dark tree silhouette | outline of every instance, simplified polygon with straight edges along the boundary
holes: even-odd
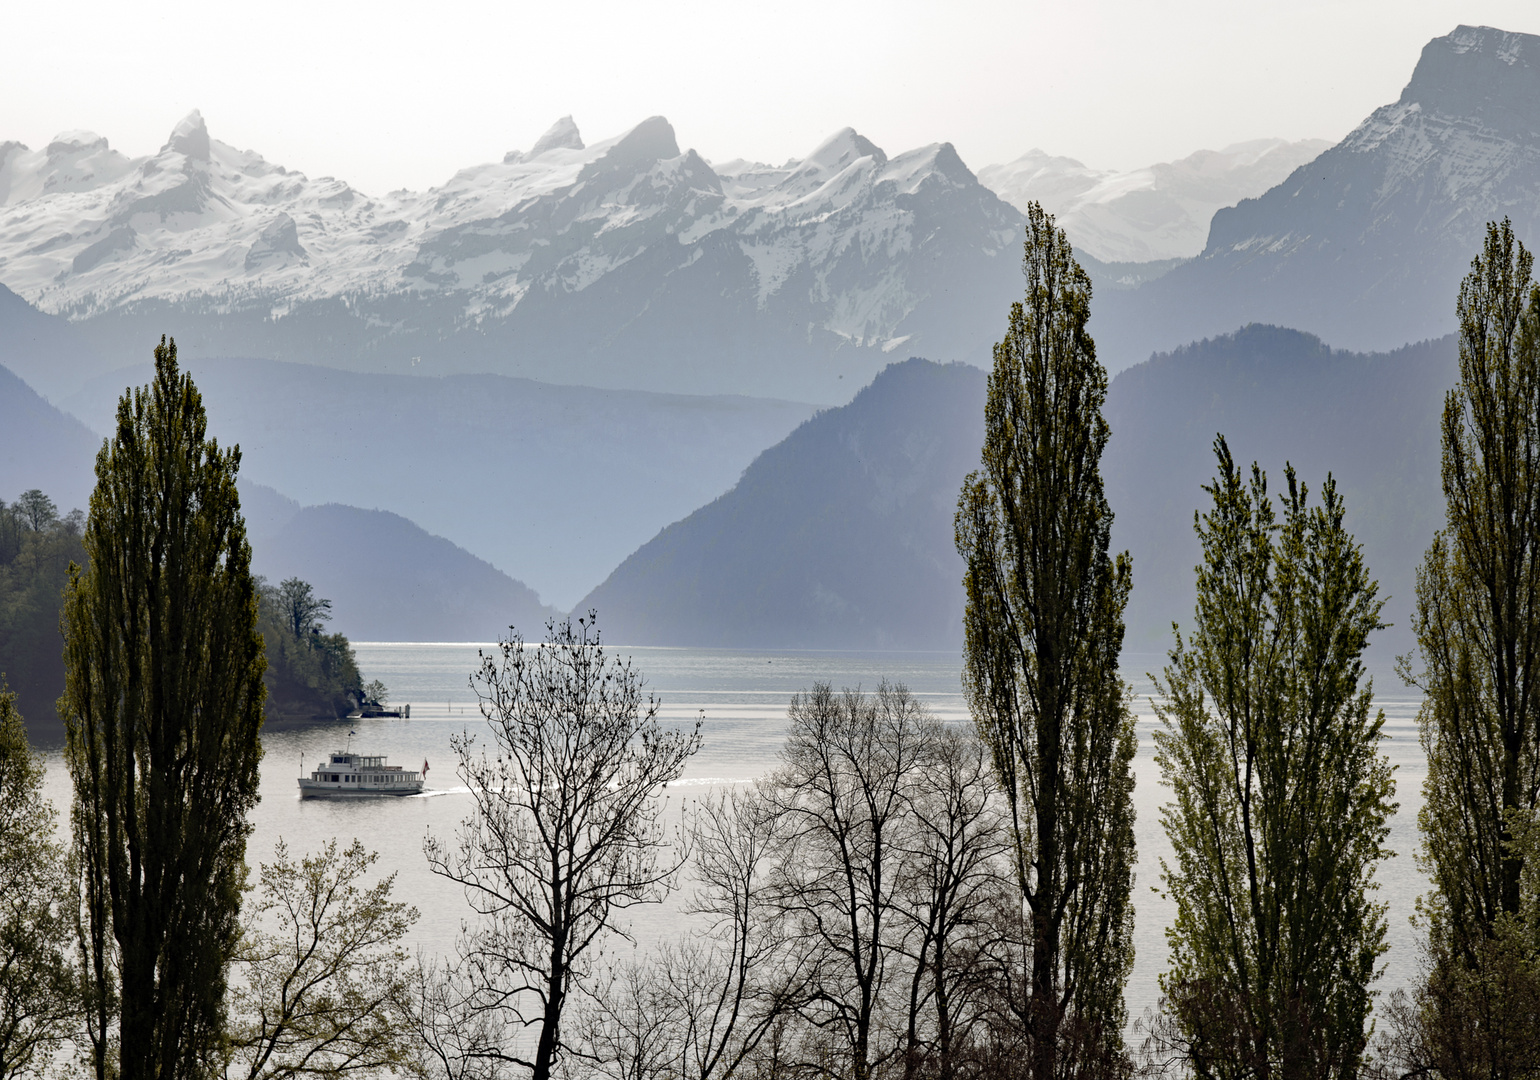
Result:
[[[93,1062],[98,1080],[192,1080],[222,1036],[227,968],[237,941],[249,811],[257,799],[264,663],[250,555],[236,487],[239,449],[223,450],[207,436],[204,405],[190,378],[177,370],[175,345],[162,339],[152,384],[122,397],[115,434],[101,449],[84,541],[90,567],[72,570],[65,601],[67,759],[75,789],[73,823],[83,891]]]

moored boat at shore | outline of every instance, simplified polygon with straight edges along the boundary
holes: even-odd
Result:
[[[422,772],[406,770],[398,765],[387,765],[385,757],[360,755],[346,750],[330,753],[328,760],[298,780],[301,798],[343,798],[365,796],[402,796],[420,793],[425,786],[426,760]]]

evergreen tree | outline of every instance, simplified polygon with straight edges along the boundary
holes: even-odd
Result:
[[[1180,634],[1159,688],[1157,761],[1176,798],[1162,813],[1177,859],[1163,874],[1178,913],[1167,933],[1173,961],[1162,982],[1176,1045],[1198,1077],[1356,1077],[1363,1063],[1377,960],[1385,948],[1384,905],[1372,903],[1374,869],[1384,857],[1394,789],[1391,766],[1378,749],[1384,715],[1371,709],[1372,681],[1365,677],[1361,658],[1382,606],[1356,543],[1343,526],[1344,506],[1329,475],[1315,507],[1290,468],[1279,525],[1260,468],[1247,485],[1222,437],[1215,442],[1220,474],[1211,488],[1213,507],[1195,524],[1202,542],[1195,629],[1185,641]]]
[[[1087,1074],[1122,1061],[1123,987],[1132,964],[1133,790],[1134,721],[1118,668],[1132,570],[1127,555],[1108,556],[1112,518],[1098,466],[1109,432],[1101,411],[1108,381],[1087,331],[1091,285],[1054,220],[1035,203],[1029,208],[1024,260],[1026,299],[1013,304],[1005,338],[996,347],[988,387],[982,467],[965,480],[956,519],[957,548],[967,562],[964,689],[980,733],[990,747],[1008,801],[1018,864],[1018,883],[1033,925],[1031,967],[1024,1011],[1032,1074],[1037,1080]]]
[[[64,687],[64,667],[59,626],[64,590],[71,564],[86,561],[81,541],[85,517],[78,510],[44,525],[43,531],[33,531],[16,505],[0,507],[0,672],[6,672],[19,709],[29,722],[32,739],[62,739],[63,729],[54,707]]]
[[[344,635],[322,633],[321,620],[330,618],[331,601],[315,597],[311,585],[293,577],[274,588],[258,576],[259,611],[258,624],[264,642],[267,665],[264,681],[267,688],[267,720],[269,724],[344,717],[366,700],[366,693],[352,646]],[[293,601],[301,600],[298,616]]]
[[[122,397],[115,434],[99,452],[85,540],[89,569],[72,569],[65,602],[67,758],[75,788],[74,832],[84,894],[86,958],[92,999],[90,1032],[95,1075],[172,1080],[195,1077],[221,1036],[227,968],[237,941],[248,812],[257,800],[264,665],[250,555],[236,489],[239,449],[222,450],[207,436],[204,405],[190,378],[178,371],[174,344],[161,339],[153,383]]]
[[[1540,289],[1532,279],[1533,259],[1506,222],[1489,225],[1483,251],[1462,283],[1458,297],[1460,382],[1447,394],[1442,425],[1446,527],[1436,536],[1419,571],[1414,622],[1421,670],[1402,657],[1402,676],[1425,693],[1418,723],[1429,766],[1424,792],[1422,861],[1435,889],[1427,904],[1431,974],[1424,1018],[1436,1040],[1473,1060],[1491,1059],[1495,1077],[1515,1068],[1540,1069],[1532,1040],[1523,1064],[1503,1049],[1502,1024],[1471,1020],[1483,1011],[1469,1002],[1485,993],[1480,973],[1495,956],[1526,961],[1504,975],[1525,982],[1530,1000],[1540,1000],[1540,943],[1527,912],[1540,902],[1520,835],[1535,825],[1540,804]],[[1518,1025],[1532,1029],[1537,1019],[1532,1011]]]

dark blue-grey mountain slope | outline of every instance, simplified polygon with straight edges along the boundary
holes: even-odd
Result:
[[[83,370],[100,370],[101,360],[80,330],[66,319],[42,312],[0,283],[0,364],[24,380],[36,390],[46,393],[58,383],[64,372]]]
[[[334,504],[298,508],[285,518],[275,492],[260,500],[251,499],[251,490],[243,487],[243,502],[253,501],[253,569],[274,582],[297,576],[313,584],[318,595],[332,600],[334,618],[328,629],[342,632],[353,640],[418,641],[493,641],[511,626],[538,627],[556,611],[541,604],[534,591],[443,538],[432,535],[397,514]]]
[[[1486,222],[1510,217],[1520,238],[1533,247],[1540,239],[1540,36],[1463,26],[1427,44],[1400,99],[1375,111],[1346,138],[1261,197],[1215,213],[1206,247],[1197,259],[1134,291],[1098,294],[1092,326],[1108,368],[1117,370],[1150,354],[1252,322],[1279,324],[1313,332],[1336,347],[1379,351],[1453,332],[1458,284],[1482,245]]]
[[[694,646],[907,649],[954,649],[960,639],[962,565],[953,545],[952,516],[960,483],[979,456],[985,377],[978,368],[913,359],[889,366],[847,405],[820,413],[755,460],[732,490],[673,525],[635,552],[577,607],[596,607],[604,633],[617,642]]]
[[[1284,464],[1292,462],[1300,479],[1316,494],[1329,470],[1346,500],[1347,520],[1388,603],[1383,617],[1395,627],[1376,636],[1376,669],[1387,671],[1390,657],[1412,647],[1409,624],[1416,566],[1442,519],[1439,421],[1444,395],[1457,379],[1454,338],[1447,337],[1376,355],[1332,350],[1315,337],[1292,330],[1256,325],[1161,355],[1119,374],[1112,382],[1105,411],[1113,434],[1102,462],[1108,497],[1115,514],[1113,543],[1134,553],[1134,589],[1126,615],[1130,650],[1167,648],[1171,621],[1191,627],[1194,599],[1194,567],[1202,558],[1193,528],[1194,513],[1211,502],[1201,487],[1215,476],[1213,440],[1223,432],[1237,462],[1262,464],[1274,493],[1285,489]]]
[[[94,458],[101,441],[78,420],[51,405],[6,366],[0,366],[0,498],[10,501],[27,489],[42,489],[65,512],[73,508],[85,509],[94,483]],[[0,332],[0,342],[6,341],[5,335]]]
[[[915,360],[889,368],[847,407],[821,413],[755,462],[732,491],[668,528],[630,557],[580,607],[597,606],[605,632],[627,643],[761,647],[960,648],[961,564],[953,549],[952,519],[962,479],[978,463],[986,379],[976,370]],[[1113,544],[1134,556],[1134,592],[1127,614],[1129,652],[1146,654],[1132,663],[1157,663],[1173,620],[1190,626],[1198,549],[1191,525],[1215,470],[1212,442],[1223,431],[1237,460],[1261,462],[1277,491],[1288,460],[1315,492],[1329,469],[1347,500],[1348,519],[1389,602],[1385,617],[1397,625],[1378,638],[1376,669],[1411,645],[1407,627],[1416,566],[1441,519],[1438,421],[1444,392],[1455,382],[1454,343],[1449,337],[1374,356],[1332,350],[1309,334],[1266,326],[1253,326],[1151,359],[1115,377],[1105,407],[1112,433],[1102,467],[1115,518]]]
[[[189,347],[182,356],[203,394],[212,432],[242,447],[244,477],[314,506],[326,503],[373,507],[397,513],[518,577],[563,608],[584,594],[624,557],[660,529],[731,486],[758,453],[777,442],[814,412],[811,405],[765,399],[661,394],[554,385],[494,375],[428,376],[364,374],[280,361],[207,361]],[[88,423],[105,432],[124,385],[145,383],[150,370],[146,365],[102,377],[66,405]]]

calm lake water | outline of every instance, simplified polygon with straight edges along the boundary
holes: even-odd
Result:
[[[485,729],[467,678],[478,662],[479,645],[460,643],[355,643],[360,670],[390,687],[392,703],[411,703],[411,720],[372,719],[266,734],[259,803],[248,857],[253,866],[268,859],[281,838],[295,855],[315,850],[335,836],[345,844],[356,838],[381,855],[379,867],[396,874],[396,894],[421,910],[413,943],[433,953],[450,950],[468,909],[458,888],[429,873],[421,846],[428,831],[449,836],[470,808],[468,793],[457,777],[449,739],[457,732]],[[704,713],[703,744],[671,796],[671,806],[721,786],[749,781],[773,769],[784,734],[786,705],[792,694],[822,680],[839,687],[874,688],[882,679],[904,683],[944,721],[969,723],[960,688],[960,657],[956,654],[922,653],[759,652],[617,647],[612,651],[630,656],[661,703],[664,722],[685,728]],[[1381,676],[1375,684],[1389,693],[1377,702],[1387,716],[1385,751],[1395,766],[1401,809],[1392,822],[1390,845],[1397,854],[1379,872],[1380,899],[1388,904],[1390,949],[1380,987],[1385,992],[1412,981],[1417,965],[1416,936],[1408,921],[1427,882],[1415,867],[1416,817],[1426,770],[1414,725],[1418,701]],[[1138,694],[1140,750],[1136,764],[1139,860],[1136,887],[1136,961],[1127,994],[1131,1018],[1155,1003],[1167,953],[1164,931],[1174,911],[1158,892],[1161,858],[1171,856],[1158,816],[1166,795],[1153,759],[1151,685],[1143,672],[1158,669],[1162,656],[1133,655],[1125,673]],[[299,801],[295,779],[329,752],[347,747],[351,730],[353,748],[411,768],[427,762],[429,792],[417,797],[347,801]],[[640,946],[679,934],[683,922],[671,905],[638,913],[631,925]],[[48,788],[61,813],[67,813],[70,786],[58,752],[49,754]]]

